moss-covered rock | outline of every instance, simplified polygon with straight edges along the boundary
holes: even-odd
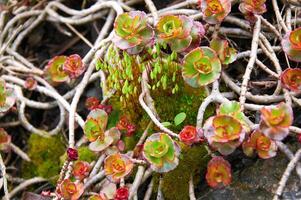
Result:
[[[168,173],[162,174],[163,181],[162,185],[162,189],[163,195],[166,200],[189,200],[189,182],[191,174],[193,174],[195,184],[198,184],[201,178],[205,171],[208,162],[210,158],[206,149],[203,145],[199,146],[188,147],[183,145],[182,149],[182,153],[180,159],[180,163],[176,169]],[[158,174],[155,178],[155,189],[157,189],[160,175]],[[156,196],[156,191],[154,191],[154,196]]]
[[[27,152],[32,162],[23,162],[22,167],[22,177],[26,178],[30,178],[38,176],[46,178],[53,182],[57,179],[60,171],[60,160],[58,159],[65,151],[65,145],[63,139],[60,135],[53,136],[49,138],[42,137],[36,134],[31,134],[28,140],[29,147]]]

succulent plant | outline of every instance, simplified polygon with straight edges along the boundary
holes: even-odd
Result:
[[[281,81],[283,86],[288,89],[296,92],[301,90],[301,69],[299,68],[289,68],[282,72],[281,77],[280,75]]]
[[[201,10],[204,15],[204,19],[207,23],[212,24],[216,24],[221,23],[226,16],[230,13],[231,9],[231,1],[229,0],[201,0],[200,2]]]
[[[63,69],[68,75],[71,79],[74,79],[80,76],[85,70],[86,69],[85,66],[82,61],[81,57],[77,54],[73,54],[73,55],[68,56],[65,61],[63,65]]]
[[[239,10],[244,14],[246,19],[252,22],[256,21],[255,15],[260,15],[266,12],[266,6],[265,4],[266,0],[242,0],[242,1],[239,6]]]
[[[63,69],[64,64],[67,58],[66,56],[56,56],[50,60],[46,66],[44,70],[45,75],[48,81],[54,85],[58,84],[59,83],[65,82],[69,80],[69,76],[68,75]]]
[[[241,110],[241,107],[239,102],[235,101],[228,101],[230,102],[222,103],[220,106],[217,111],[217,114],[220,115],[226,115],[231,116],[240,122],[243,127],[247,133],[248,132],[251,130],[251,129],[246,120],[247,118]]]
[[[297,62],[301,62],[301,27],[287,33],[283,38],[281,42],[283,50],[290,59]]]
[[[183,77],[186,83],[195,88],[202,86],[205,86],[213,82],[219,78],[220,77],[221,69],[221,65],[220,61],[215,52],[211,48],[207,47],[201,47],[193,50],[188,53],[184,58],[182,72]]]
[[[197,130],[196,127],[192,126],[185,126],[179,134],[180,141],[181,141],[187,145],[191,145],[195,143],[197,143],[203,141],[203,134],[201,129]]]
[[[108,147],[112,144],[117,142],[118,141],[120,137],[120,133],[118,129],[114,127],[106,131],[105,132],[108,120],[108,116],[107,113],[103,110],[98,108],[93,110],[92,110],[87,117],[87,119],[84,126],[84,132],[86,136],[91,143],[89,144],[89,148],[93,151],[102,151]]]
[[[73,167],[72,173],[75,178],[79,180],[82,180],[88,176],[91,168],[90,169],[90,164],[88,162],[82,161],[79,161],[75,162],[75,163]]]
[[[11,141],[11,136],[4,130],[6,129],[0,128],[0,150],[5,151],[7,151],[9,149],[9,145]]]
[[[269,107],[265,107],[261,109],[261,114],[260,131],[265,135],[273,140],[283,140],[289,133],[289,128],[291,125],[293,121],[293,113],[292,108],[287,105],[283,102],[282,102],[278,104],[279,105]]]
[[[133,163],[127,155],[116,153],[117,154],[112,154],[107,157],[104,162],[104,170],[106,175],[110,180],[115,182],[119,182],[121,178],[123,178],[128,175],[132,171],[133,165],[134,167]]]
[[[255,150],[257,152],[259,157],[265,159],[267,159],[276,156],[277,150],[277,146],[275,142],[269,138],[264,135],[264,134],[259,131],[261,130],[255,130],[250,136],[247,141],[244,141],[242,145],[244,153],[248,156],[253,156]]]
[[[240,121],[239,121],[233,117],[228,115],[217,115],[212,117],[211,117],[205,122],[204,127],[204,135],[208,142],[210,146],[211,146],[218,151],[223,155],[228,155],[232,153],[243,141],[245,137],[246,133],[246,132],[242,125]]]
[[[234,48],[229,47],[229,44],[227,40],[225,40],[218,38],[214,38],[216,39],[212,39],[210,43],[210,49],[211,47],[215,51],[218,56],[220,60],[223,65],[227,65],[232,63],[236,60],[237,52]]]
[[[148,25],[147,20],[146,14],[141,11],[131,11],[126,13],[120,14],[116,19],[114,25],[114,36],[112,42],[119,48],[123,50],[127,50],[128,53],[133,54],[137,54],[141,52],[145,46],[150,46],[153,42],[154,36],[154,32],[152,28]]]
[[[227,186],[231,183],[232,179],[231,168],[231,166],[229,162],[223,159],[223,157],[219,156],[214,156],[209,162],[207,166],[206,180],[209,186],[213,188],[221,188]]]
[[[172,15],[166,15],[161,17],[156,25],[156,29],[158,34],[159,42],[163,42],[167,43],[170,47],[172,51],[179,52],[186,51],[198,47],[200,43],[202,37],[204,36],[205,32],[203,25],[200,22],[194,21],[188,17],[183,15],[178,16]]]
[[[6,88],[6,84],[4,80],[0,78],[0,113],[3,113],[8,111],[15,103],[15,95],[13,91],[14,90],[8,89]]]
[[[151,168],[155,171],[159,173],[164,173],[172,170],[176,168],[179,162],[179,161],[178,157],[180,153],[180,149],[178,145],[174,142],[170,136],[165,133],[156,133],[147,138],[147,139],[144,144],[143,153],[143,155],[147,161],[151,164]]]
[[[84,191],[84,187],[83,183],[77,182],[73,182],[69,179],[64,179],[59,185],[58,192],[57,190],[58,195],[67,200],[78,200],[83,193]]]

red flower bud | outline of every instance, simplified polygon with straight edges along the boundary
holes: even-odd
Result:
[[[68,148],[67,151],[68,160],[70,161],[74,161],[78,159],[78,151],[77,150],[72,148]]]
[[[203,133],[201,129],[198,129],[198,130],[193,126],[185,126],[181,132],[179,134],[180,140],[184,143],[188,145],[192,145],[194,143],[200,142],[204,140],[203,136],[202,138]]]
[[[122,187],[118,189],[117,189],[115,198],[113,199],[116,200],[128,200],[129,192],[128,188],[126,187]]]

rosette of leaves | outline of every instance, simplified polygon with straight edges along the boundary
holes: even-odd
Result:
[[[252,22],[256,21],[255,15],[260,15],[266,12],[266,6],[265,4],[266,0],[242,0],[239,6],[239,10],[243,13],[246,19]]]
[[[178,145],[174,142],[170,136],[165,133],[156,133],[147,138],[145,142],[143,149],[143,155],[146,160],[151,164],[151,168],[155,171],[159,173],[164,173],[172,170],[176,168],[179,162],[179,161],[178,157],[180,153],[180,149]]]
[[[235,101],[229,101],[231,102],[222,103],[217,111],[217,114],[222,115],[227,115],[231,116],[237,120],[241,123],[246,132],[248,132],[251,130],[249,125],[248,124],[246,120],[247,118],[241,110],[241,107],[239,102]]]
[[[76,161],[73,167],[72,174],[76,179],[81,180],[82,180],[88,176],[91,168],[89,163],[85,161]]]
[[[250,136],[247,141],[244,141],[242,145],[242,146],[244,153],[248,156],[253,156],[255,151],[256,151],[259,157],[265,159],[267,159],[276,156],[277,152],[277,146],[275,142],[269,138],[264,135],[264,134],[259,131],[261,130],[255,130]]]
[[[207,166],[206,180],[209,186],[213,188],[221,188],[227,186],[231,183],[232,179],[231,168],[231,166],[229,162],[223,159],[223,157],[219,156],[214,156],[209,162]]]
[[[104,170],[107,177],[108,178],[112,181],[117,182],[119,182],[121,178],[123,178],[128,175],[131,172],[134,165],[133,163],[127,155],[118,153],[114,153],[116,154],[112,154],[107,157],[104,162]]]
[[[13,90],[6,88],[6,84],[4,80],[0,78],[0,113],[3,113],[8,111],[15,103],[15,95],[13,91]]]
[[[228,41],[223,39],[217,38],[213,39],[212,39],[210,43],[210,49],[211,47],[215,51],[218,56],[220,60],[223,65],[227,65],[233,63],[236,59],[237,53],[236,49],[229,47],[229,45]]]
[[[215,51],[208,47],[201,47],[193,50],[188,53],[184,58],[182,70],[182,75],[186,83],[191,86],[195,88],[208,85],[216,80],[220,77],[221,69],[221,63],[215,52]]]
[[[84,187],[83,183],[79,182],[73,182],[69,179],[64,179],[59,185],[57,193],[58,193],[58,195],[67,200],[78,200],[83,193],[84,191]]]
[[[201,129],[197,130],[196,127],[192,126],[185,126],[179,134],[180,142],[181,140],[184,144],[189,145],[203,141],[203,133]]]
[[[65,82],[69,80],[69,78],[68,74],[64,71],[63,67],[65,62],[67,58],[67,56],[56,56],[50,60],[46,66],[44,70],[45,75],[48,81],[49,80],[53,85],[60,83]]]
[[[287,56],[292,60],[297,62],[301,62],[301,27],[287,33],[283,38],[281,42],[283,51],[284,51]]]
[[[282,85],[287,89],[297,92],[301,90],[301,69],[299,68],[289,68],[282,72],[282,73],[280,77],[281,79]]]
[[[283,140],[289,133],[289,128],[292,124],[293,120],[293,113],[292,108],[287,105],[283,102],[275,106],[267,107],[263,107],[261,110],[261,114],[260,131],[265,135],[273,140]]]
[[[204,36],[205,32],[203,25],[200,22],[194,21],[188,17],[183,15],[178,16],[172,15],[165,15],[160,18],[156,26],[156,29],[158,34],[159,42],[165,42],[170,46],[171,50],[177,52],[181,52],[190,50],[199,46],[201,39]]]
[[[6,129],[0,128],[0,150],[7,151],[9,148],[11,140],[11,136],[4,130]]]
[[[82,61],[81,57],[77,54],[73,54],[73,55],[68,56],[65,61],[63,65],[63,69],[68,75],[71,79],[74,79],[80,76],[85,70],[85,66]]]
[[[128,53],[133,54],[137,54],[141,52],[145,46],[149,45],[153,43],[154,36],[154,32],[152,28],[147,24],[147,18],[145,13],[141,11],[131,11],[126,13],[120,14],[116,19],[114,25],[114,36],[112,42],[119,48],[123,50],[127,50]]]
[[[108,147],[112,144],[116,142],[120,139],[120,133],[118,129],[114,127],[106,131],[105,132],[108,120],[108,116],[107,113],[103,110],[98,108],[93,110],[92,110],[87,117],[87,119],[84,126],[84,132],[86,136],[91,143],[89,144],[89,148],[93,151],[102,151]]]
[[[210,146],[211,146],[218,151],[223,155],[228,155],[232,153],[243,141],[245,137],[246,133],[246,132],[242,125],[240,121],[239,121],[233,117],[228,115],[217,115],[212,117],[211,117],[205,122],[204,127],[204,135],[208,142]]]
[[[204,19],[207,23],[212,24],[218,24],[222,22],[226,16],[230,13],[231,9],[231,1],[229,0],[201,0],[201,10],[204,15]]]

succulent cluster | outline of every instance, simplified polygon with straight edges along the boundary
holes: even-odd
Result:
[[[292,60],[297,62],[301,62],[301,28],[298,28],[294,30],[287,33],[283,38],[281,44],[282,44],[282,48],[286,55]]]
[[[245,115],[241,112],[239,103],[233,101],[226,104],[222,104],[218,110],[216,116],[211,117],[205,122],[204,127],[204,135],[208,142],[210,146],[217,150],[223,155],[228,155],[232,153],[244,140],[249,129],[245,121]]]
[[[269,107],[265,107],[261,109],[261,116],[260,129],[263,134],[268,137],[274,140],[283,140],[289,133],[289,128],[292,124],[293,120],[293,112],[291,107],[290,107],[286,104],[282,102],[283,103],[277,104],[279,105]]]
[[[243,13],[246,19],[252,22],[256,21],[255,15],[260,15],[266,12],[266,6],[265,4],[266,0],[242,0],[239,6],[239,10]]]
[[[4,113],[8,111],[15,103],[15,96],[13,90],[10,89],[6,87],[6,84],[4,80],[2,79],[0,79],[0,113]]]
[[[202,37],[205,33],[204,27],[200,22],[194,21],[188,17],[183,15],[179,16],[173,15],[166,15],[161,17],[155,27],[156,31],[147,23],[147,18],[145,13],[140,11],[131,11],[131,12],[120,14],[116,19],[114,25],[114,36],[112,40],[115,45],[119,48],[126,51],[131,54],[137,54],[141,52],[145,47],[150,47],[154,44],[156,39],[157,39],[159,43],[165,42],[170,46],[171,50],[177,52],[181,52],[189,50],[199,46]]]
[[[289,68],[282,72],[280,79],[281,77],[282,86],[289,90],[297,92],[301,90],[301,69],[299,68]]]
[[[222,22],[226,16],[230,13],[231,9],[231,1],[229,0],[201,0],[200,2],[201,10],[204,15],[204,19],[207,23],[212,24],[218,24]]]
[[[66,56],[56,56],[50,60],[46,66],[45,65],[44,73],[46,77],[46,79],[54,85],[56,85],[60,83],[69,81],[70,79],[74,79],[78,77],[84,72],[86,68],[82,61],[81,57],[76,54],[72,54],[74,55]]]
[[[205,86],[213,82],[219,78],[220,77],[221,67],[221,63],[214,50],[208,47],[198,47],[187,54],[184,58],[182,72],[183,77],[186,83],[191,86],[196,88],[198,87]]]
[[[74,182],[69,179],[64,179],[59,185],[56,192],[58,196],[67,200],[78,200],[83,193],[84,191],[84,184],[78,181],[76,181]]]
[[[102,151],[109,147],[110,145],[115,144],[117,143],[120,138],[121,134],[117,128],[115,127],[106,130],[106,128],[108,120],[108,115],[104,110],[97,108],[91,111],[87,117],[84,127],[84,132],[87,138],[91,143],[89,144],[89,148],[93,151],[98,151],[96,152]]]
[[[118,153],[117,153],[109,155],[105,160],[104,165],[104,170],[107,177],[108,178],[112,181],[117,182],[119,182],[121,178],[123,178],[128,175],[132,170],[134,165],[133,163],[127,155]]]
[[[237,50],[229,46],[229,42],[227,40],[219,38],[215,38],[210,41],[210,48],[211,48],[215,51],[218,56],[220,60],[223,65],[227,65],[232,63],[236,60]]]
[[[178,157],[180,153],[180,149],[176,142],[172,140],[170,136],[165,133],[156,133],[147,138],[147,139],[144,144],[143,153],[143,155],[147,161],[151,164],[151,168],[155,171],[161,173],[167,172],[172,170],[176,168],[179,162],[179,161]]]

